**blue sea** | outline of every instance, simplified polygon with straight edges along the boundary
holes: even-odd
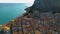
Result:
[[[25,10],[24,9],[30,6],[28,5],[30,4],[22,3],[0,3],[0,26],[2,24],[6,24],[10,22],[8,21],[10,21],[17,17],[23,15],[21,14],[25,13]]]

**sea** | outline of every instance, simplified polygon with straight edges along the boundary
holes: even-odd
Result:
[[[5,24],[10,23],[8,22],[14,19],[19,16],[23,15],[26,11],[24,9],[31,6],[29,5],[31,4],[25,3],[0,3],[0,26],[1,24]]]

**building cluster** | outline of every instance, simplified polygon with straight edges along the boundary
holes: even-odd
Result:
[[[31,15],[33,14],[28,14],[30,13],[26,14],[25,16],[21,16],[11,21],[7,24],[6,23],[5,28],[7,29],[9,30],[7,30],[2,29],[0,33],[3,34],[60,34],[60,26],[59,28],[60,24],[60,13],[53,14],[45,13],[41,13],[39,18],[41,19],[34,18],[33,19]],[[8,28],[9,28],[10,29],[8,29]]]

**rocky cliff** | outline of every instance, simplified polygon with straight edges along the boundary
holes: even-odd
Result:
[[[35,0],[34,4],[30,7],[28,8],[32,9],[36,9],[34,8],[38,9],[37,8],[43,12],[50,12],[48,11],[56,12],[60,12],[60,0]]]

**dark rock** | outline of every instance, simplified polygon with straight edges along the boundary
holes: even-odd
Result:
[[[35,0],[34,4],[30,7],[29,6],[30,9],[28,10],[34,10],[37,9],[42,11],[40,12],[50,12],[48,11],[54,12],[52,11],[60,13],[60,0]],[[27,10],[27,12],[28,12],[28,11]]]

